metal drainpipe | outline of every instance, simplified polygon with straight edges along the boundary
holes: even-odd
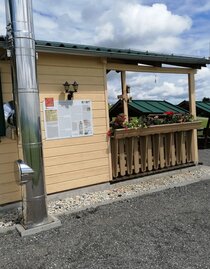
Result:
[[[42,140],[41,136],[40,117],[40,107],[39,94],[37,82],[35,42],[34,33],[33,21],[32,4],[32,0],[5,0],[7,21],[7,35],[8,41],[11,51],[11,58],[13,85],[13,91],[15,99],[16,107],[18,130],[18,134],[22,143],[22,150],[24,162],[33,169],[34,173],[32,179],[25,186],[25,193],[23,199],[23,225],[26,229],[35,227],[49,222],[46,201],[45,181],[43,159]]]

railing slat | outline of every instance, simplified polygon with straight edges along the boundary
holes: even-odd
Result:
[[[172,133],[171,140],[171,165],[174,166],[176,165],[176,161],[175,148],[175,138],[176,134],[174,133]]]
[[[139,173],[140,169],[140,165],[139,150],[139,142],[138,144],[139,140],[138,137],[134,137],[134,169],[135,173]]]
[[[147,136],[143,136],[141,137],[140,138],[140,150],[141,166],[141,171],[144,172],[146,171],[147,165],[146,166],[147,158],[147,146],[148,138]]]
[[[187,162],[192,162],[192,148],[193,138],[193,134],[192,130],[188,131],[186,133],[186,150]]]
[[[186,139],[185,134],[184,132],[181,132],[181,159],[183,164],[187,163],[186,162],[186,154],[185,139]]]
[[[172,133],[168,133],[167,135],[166,133],[165,140],[165,155],[166,167],[169,167],[171,164],[172,147],[172,135],[173,135]]]
[[[164,153],[164,135],[162,134],[160,134],[160,168],[164,168],[165,164]]]
[[[159,167],[159,162],[160,146],[160,135],[158,134],[154,134],[153,137],[153,148],[154,164],[154,168],[156,171]]]
[[[148,171],[151,171],[153,168],[153,163],[152,148],[152,138],[150,134],[148,137]]]
[[[134,147],[134,138],[132,137],[125,139],[125,143],[126,155],[127,171],[128,175],[131,175],[133,171],[133,162],[134,152],[133,154],[134,150],[133,151]]]
[[[119,164],[120,168],[120,175],[123,176],[126,174],[126,169],[125,154],[124,139],[119,139],[119,160],[120,166]]]
[[[111,142],[111,146],[112,162],[112,170],[113,176],[115,179],[118,175],[118,139],[112,139]]]
[[[177,132],[176,135],[176,162],[177,164],[181,164],[181,156],[182,140],[182,132]]]

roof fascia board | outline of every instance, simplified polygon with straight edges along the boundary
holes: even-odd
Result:
[[[175,67],[155,67],[147,66],[135,65],[119,64],[107,63],[106,68],[109,70],[124,71],[139,72],[158,73],[164,73],[183,74],[196,74],[196,69],[189,68]]]
[[[36,47],[37,51],[39,52],[58,53],[62,54],[79,55],[86,56],[101,57],[105,57],[108,59],[114,59],[118,60],[121,59],[134,60],[140,62],[147,62],[154,65],[158,65],[159,62],[171,65],[183,66],[186,67],[186,65],[192,68],[201,68],[202,66],[206,66],[208,60],[200,58],[199,60],[192,57],[186,57],[182,56],[182,58],[178,56],[162,55],[145,55],[142,53],[134,53],[134,55],[131,51],[130,54],[126,51],[125,52],[121,51],[120,53],[116,53],[115,51],[101,51],[96,49],[92,50],[90,46],[90,49],[79,48],[73,48],[57,47],[37,44]]]

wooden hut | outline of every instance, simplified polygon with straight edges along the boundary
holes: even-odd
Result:
[[[155,114],[162,114],[168,111],[171,111],[175,113],[187,113],[188,111],[182,108],[172,104],[170,102],[163,100],[132,100],[128,102],[128,113],[129,117],[139,117],[144,115]],[[111,120],[114,116],[115,117],[121,113],[123,113],[123,102],[122,100],[118,100],[109,110],[109,116]]]
[[[196,112],[197,116],[201,117],[205,117],[209,119],[208,120],[205,128],[204,128],[199,131],[203,131],[202,134],[203,135],[199,137],[200,146],[204,146],[206,148],[208,145],[210,137],[210,102],[208,97],[206,101],[204,97],[204,100],[200,101],[196,101]],[[188,111],[189,111],[189,101],[187,101],[185,100],[178,104],[179,107]]]
[[[44,162],[46,181],[46,189],[48,194],[109,182],[113,180],[113,171],[110,140],[107,136],[109,125],[107,82],[106,74],[111,70],[121,71],[122,85],[122,95],[126,87],[126,71],[180,74],[184,74],[188,77],[189,87],[190,112],[195,115],[195,88],[194,75],[197,69],[207,65],[210,61],[204,58],[188,57],[153,53],[122,49],[118,49],[43,41],[36,41],[36,48],[38,55],[37,68],[38,74],[42,133]],[[19,159],[19,153],[20,143],[14,132],[13,139],[6,137],[2,104],[13,99],[10,59],[7,53],[5,38],[0,37],[0,75],[1,79],[0,90],[2,97],[0,101],[0,133],[1,137],[0,148],[0,205],[21,200],[21,191],[20,186],[16,184],[13,167],[15,160]],[[67,81],[73,85],[75,80],[79,85],[73,101],[77,105],[70,108],[66,106],[67,93],[65,94],[63,85]],[[78,133],[83,106],[88,114],[89,122],[86,126],[89,132]],[[195,125],[192,129],[192,142],[193,162],[198,162],[197,150]],[[57,119],[54,110],[59,111],[59,129],[64,131],[55,135],[54,124]],[[70,123],[73,118],[76,123],[75,132],[69,127],[70,135],[68,131],[68,116]],[[129,171],[134,168],[129,167]]]

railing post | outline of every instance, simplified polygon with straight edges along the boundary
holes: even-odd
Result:
[[[188,80],[189,98],[189,111],[194,117],[196,120],[196,109],[195,92],[195,82],[194,75],[196,72],[196,70],[193,70],[192,72],[188,74]],[[195,128],[192,133],[193,138],[192,149],[192,158],[195,164],[198,164],[198,148],[197,135],[197,131]]]

